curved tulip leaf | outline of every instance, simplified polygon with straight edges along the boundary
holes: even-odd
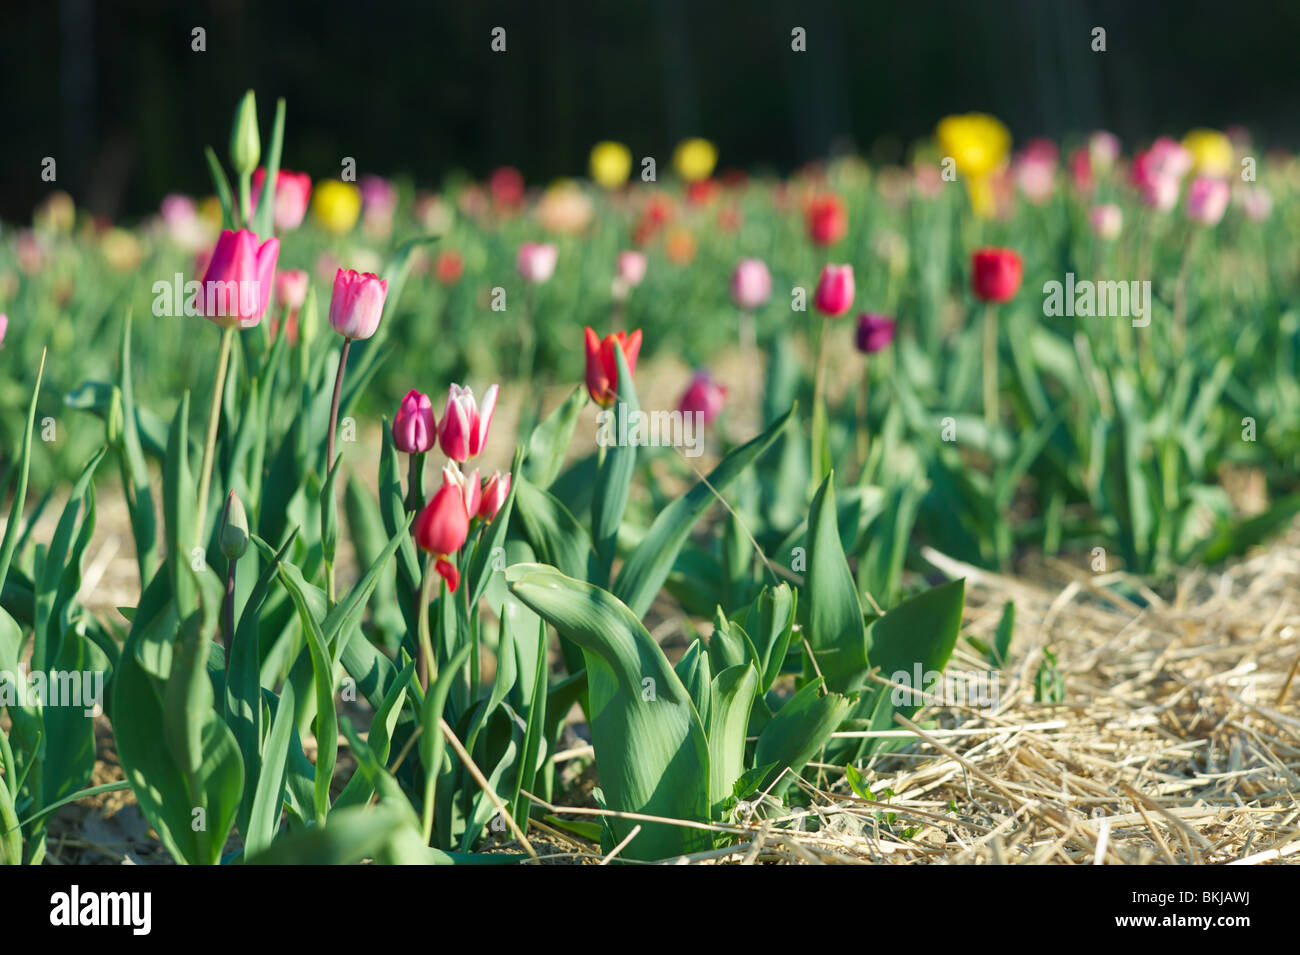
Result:
[[[592,502],[592,540],[596,555],[595,580],[602,585],[609,581],[617,543],[617,538],[636,464],[637,448],[635,443],[616,441],[604,449],[604,458],[599,464]],[[622,349],[615,347],[614,351],[618,369],[618,399],[611,408],[601,412],[602,420],[614,425],[616,435],[623,435],[618,426],[620,420],[631,421],[640,409],[632,375],[629,370]]]
[[[4,537],[0,545],[0,588],[3,588],[18,538],[24,512],[30,467],[31,450],[36,411],[45,360],[45,352],[43,349],[35,386],[30,403],[18,468],[18,483],[6,526]]]
[[[522,472],[535,487],[548,489],[559,473],[565,460],[580,413],[588,401],[586,389],[580,384],[559,407],[534,429],[528,440],[526,457],[523,462]]]
[[[794,406],[758,436],[728,454],[708,476],[662,511],[656,518],[646,535],[624,563],[612,589],[614,594],[629,606],[639,617],[644,615],[670,573],[674,563],[692,528],[723,490],[771,446],[792,419],[795,410]]]
[[[720,818],[727,800],[732,796],[735,783],[745,773],[744,755],[749,714],[758,688],[758,673],[749,663],[726,668],[712,680],[708,738],[710,761],[710,795],[713,818]]]
[[[525,478],[520,477],[517,481],[512,481],[512,493],[515,497],[515,506],[526,536],[537,556],[569,576],[584,578],[587,572],[591,543],[587,533],[568,510],[548,492],[533,485]]]
[[[838,527],[832,473],[826,477],[814,498],[809,515],[807,543],[808,567],[805,584],[807,598],[799,603],[805,617],[805,634],[819,673],[824,676],[828,687],[837,692],[851,692],[862,686],[868,670],[866,635],[862,612],[854,581],[842,548]]]
[[[613,595],[585,582],[567,577],[552,567],[522,563],[507,569],[507,581],[514,595],[582,648],[587,665],[593,745],[605,800],[610,809],[697,821],[709,817],[709,746],[693,702],[665,656],[634,614]],[[621,853],[630,859],[657,859],[710,847],[704,831],[642,821],[642,830]],[[608,821],[615,841],[627,837],[636,822],[614,817]]]
[[[942,673],[955,647],[959,632],[964,601],[964,579],[959,579],[927,590],[905,601],[872,622],[869,632],[871,662],[887,679],[900,672],[919,694],[923,687],[915,685],[917,673]],[[895,708],[907,718],[915,713],[920,703],[919,697],[917,702]]]
[[[756,766],[773,765],[765,780],[765,785],[787,768],[797,773],[826,744],[849,710],[850,702],[846,697],[834,692],[824,693],[824,681],[820,678],[810,682],[784,704],[758,737],[754,760]],[[792,781],[787,775],[774,787],[773,792],[779,795]]]

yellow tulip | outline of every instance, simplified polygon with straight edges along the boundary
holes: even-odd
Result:
[[[632,165],[632,156],[630,150],[621,143],[610,141],[603,141],[596,144],[591,151],[589,163],[591,176],[594,181],[606,189],[615,189],[623,185],[628,178]]]
[[[316,184],[312,201],[312,209],[314,218],[325,230],[336,235],[347,234],[354,226],[361,210],[361,198],[360,191],[354,184],[332,179],[328,179]]]
[[[1193,173],[1214,177],[1225,177],[1231,174],[1234,164],[1234,151],[1229,138],[1220,131],[1208,129],[1193,129],[1182,139],[1182,146],[1193,156]]]
[[[676,148],[673,159],[673,165],[678,175],[689,183],[708,178],[712,173],[717,160],[717,149],[710,141],[699,137],[683,140]]]
[[[1008,129],[994,117],[979,112],[945,117],[936,127],[936,139],[944,157],[951,157],[955,162],[957,171],[964,176],[980,178],[990,175],[1005,163],[1010,148],[1011,138]]]

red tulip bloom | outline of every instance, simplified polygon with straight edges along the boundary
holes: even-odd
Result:
[[[455,285],[463,277],[464,267],[464,261],[461,255],[453,250],[445,250],[438,255],[435,264],[435,276],[440,283],[447,286]]]
[[[476,514],[485,521],[491,521],[503,505],[509,493],[511,481],[511,474],[507,471],[503,476],[500,471],[496,471],[482,486],[481,493],[481,502]]]
[[[495,383],[486,390],[481,407],[476,401],[471,389],[452,383],[449,388],[449,392],[439,433],[439,442],[442,450],[450,459],[462,463],[479,454],[485,445],[498,394],[498,387]]]
[[[818,311],[831,318],[841,316],[850,310],[855,294],[854,272],[851,265],[827,265],[823,270],[814,297],[814,304]]]
[[[639,329],[628,335],[622,331],[606,337],[603,341],[599,339],[593,329],[588,326],[585,330],[586,374],[586,385],[593,400],[603,407],[609,407],[617,399],[618,370],[615,348],[623,352],[629,373],[634,373],[643,335]]]
[[[839,241],[846,235],[848,228],[848,211],[845,202],[838,195],[826,194],[815,198],[809,203],[806,213],[806,223],[809,237],[816,245],[829,246]]]
[[[463,491],[454,483],[444,483],[417,517],[414,530],[415,541],[420,548],[435,556],[435,570],[447,583],[450,592],[455,592],[459,582],[459,575],[454,562],[450,559],[464,544],[468,535],[469,519],[466,513]]]
[[[972,287],[975,294],[980,300],[990,303],[1004,303],[1013,298],[1018,292],[1023,276],[1023,260],[1014,250],[997,248],[985,248],[974,251],[972,258]]]
[[[511,209],[521,204],[524,197],[525,183],[522,175],[516,168],[506,166],[496,169],[491,175],[489,181],[489,189],[493,198],[500,207]]]

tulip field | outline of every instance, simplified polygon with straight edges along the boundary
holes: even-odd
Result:
[[[211,191],[160,196],[156,215],[109,223],[53,189],[29,223],[0,225],[0,860],[13,864],[432,864],[862,862],[1207,862],[1300,860],[1295,516],[1300,515],[1300,157],[1257,149],[1246,129],[1174,131],[1125,144],[1109,133],[1019,142],[989,114],[947,116],[896,165],[837,155],[782,176],[733,168],[708,139],[691,138],[649,157],[604,141],[569,179],[535,184],[509,166],[436,184],[354,168],[296,170],[293,108],[249,93],[236,105],[229,140],[195,153]]]

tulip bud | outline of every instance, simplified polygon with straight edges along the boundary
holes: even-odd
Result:
[[[534,284],[544,283],[552,277],[557,262],[558,250],[554,245],[529,242],[525,242],[520,246],[517,256],[517,272],[528,282]]]
[[[1216,226],[1225,214],[1230,198],[1230,188],[1227,182],[1220,179],[1205,177],[1199,177],[1192,182],[1189,188],[1187,198],[1187,215],[1190,220],[1203,226]]]
[[[478,455],[485,445],[497,398],[498,386],[494,384],[485,392],[481,409],[476,401],[471,389],[453,383],[450,387],[439,431],[439,443],[443,452],[454,461],[463,462]]]
[[[485,521],[491,521],[500,510],[509,494],[511,482],[511,474],[507,471],[503,476],[500,471],[496,471],[482,486],[481,495],[481,501],[478,511],[478,516]]]
[[[586,359],[586,384],[590,395],[595,402],[606,408],[613,404],[617,397],[618,375],[616,349],[622,351],[629,373],[634,373],[642,339],[641,330],[637,329],[629,335],[621,331],[608,336],[604,340],[600,340],[592,328],[586,326],[584,343]]]
[[[260,158],[260,140],[258,128],[255,95],[251,89],[246,92],[238,107],[230,139],[230,159],[235,171],[242,176],[251,176],[258,165]]]
[[[340,268],[335,276],[329,314],[330,324],[335,331],[349,339],[367,339],[374,335],[380,322],[388,288],[388,282],[371,273],[362,273],[349,269]]]
[[[2,345],[8,328],[8,317],[5,313],[0,313],[0,345]]]
[[[854,275],[852,265],[827,265],[823,270],[814,297],[814,306],[827,317],[838,317],[848,312],[852,305],[855,293]]]
[[[228,495],[222,514],[220,543],[221,551],[227,560],[237,560],[245,553],[249,540],[249,531],[246,513],[241,501],[232,489]]]
[[[715,382],[708,371],[701,370],[694,375],[688,387],[679,400],[679,410],[684,414],[699,414],[705,424],[713,423],[725,403],[727,389]]]
[[[468,535],[469,523],[463,491],[454,482],[444,484],[417,517],[414,529],[415,542],[423,550],[436,556],[435,569],[446,581],[451,592],[455,591],[459,581],[459,575],[455,566],[448,558],[463,546]]]
[[[437,442],[437,426],[429,396],[412,389],[404,398],[393,422],[393,432],[394,444],[397,449],[408,454],[418,454],[426,452]]]
[[[859,318],[856,340],[857,349],[865,354],[874,354],[888,347],[895,335],[896,323],[894,319],[886,316],[864,313]]]

